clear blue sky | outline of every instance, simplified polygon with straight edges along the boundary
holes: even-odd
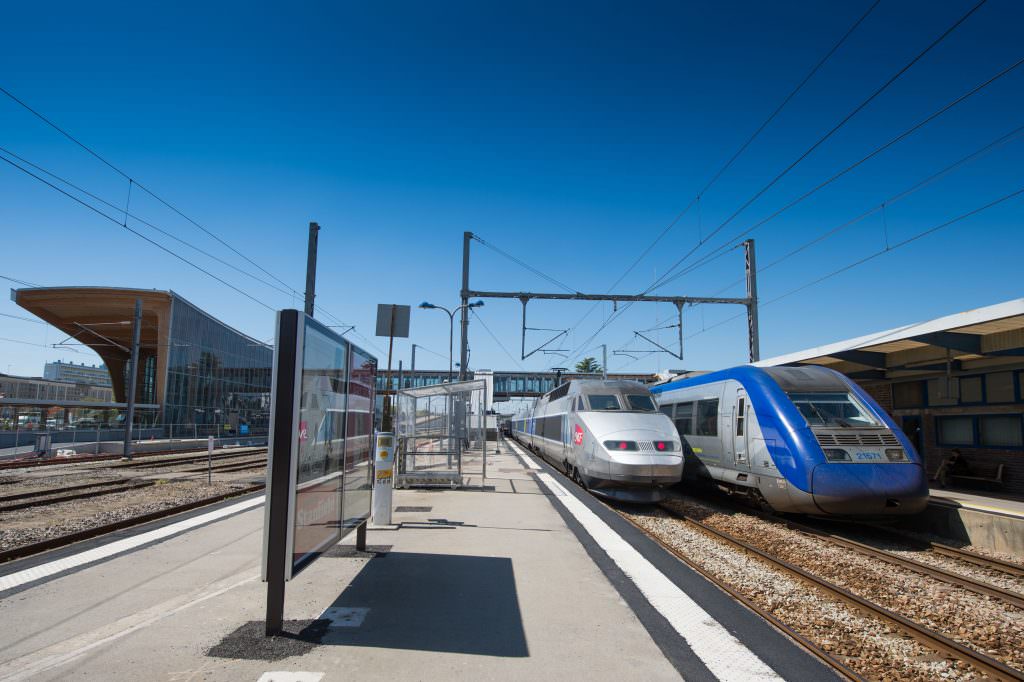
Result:
[[[307,221],[321,222],[318,303],[371,338],[377,302],[457,304],[462,231],[470,230],[579,291],[605,291],[868,7],[864,1],[840,3],[457,3],[176,3],[158,8],[132,3],[13,3],[0,29],[0,83],[294,288],[303,288]],[[1019,197],[761,309],[762,357],[1019,297],[1024,201]],[[649,284],[975,3],[883,1],[702,200],[617,288],[634,294]],[[100,285],[172,289],[241,330],[263,340],[273,335],[273,314],[10,167],[0,163],[0,275],[44,285]],[[691,262],[1021,57],[1024,6],[1012,0],[991,0],[706,245]],[[753,233],[762,265],[885,200],[1024,123],[1024,66]],[[1024,139],[1016,138],[870,217],[761,274],[760,293],[766,301],[885,247],[901,240],[1022,187]],[[120,205],[126,200],[127,182],[5,97],[0,96],[0,145]],[[716,368],[746,361],[743,318],[700,332],[740,312],[739,307],[705,306],[685,310],[686,358],[612,356],[610,369]],[[46,360],[95,361],[95,356],[45,348],[62,337],[43,325],[0,316],[0,360],[0,373],[40,374]],[[583,347],[611,308],[599,305],[563,346],[599,356],[593,345],[642,349],[631,332],[655,327],[672,309],[647,305],[633,308]],[[480,289],[552,290],[555,286],[476,244],[471,284]],[[447,367],[447,321],[441,313],[416,310],[411,339],[396,343],[397,357],[408,361],[411,340],[441,355],[419,354],[418,366]],[[245,269],[249,264],[136,190],[131,211]],[[657,293],[716,294],[743,275],[737,250]],[[480,317],[518,361],[520,303],[489,300]],[[535,303],[530,306],[530,326],[569,328],[590,308],[588,303]],[[273,307],[302,307],[299,302],[194,253],[190,257]],[[474,319],[471,366],[507,369],[517,366]],[[567,359],[537,354],[521,364],[531,370],[576,362],[580,352]],[[3,296],[0,314],[28,315]]]

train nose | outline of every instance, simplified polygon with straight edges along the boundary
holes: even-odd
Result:
[[[926,506],[928,497],[927,481],[920,465],[914,463],[900,464],[836,464],[818,464],[812,472],[811,491],[815,504],[823,513],[841,515],[896,515],[917,513]]]
[[[627,450],[608,449],[609,469],[610,478],[625,483],[666,485],[676,483],[681,477],[682,453],[678,446],[671,452],[657,450],[655,442],[675,441],[662,432],[654,429],[630,429],[609,432],[602,438],[602,442],[626,442],[635,445],[635,449]]]

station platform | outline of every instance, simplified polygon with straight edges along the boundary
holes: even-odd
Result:
[[[930,491],[930,499],[927,508],[919,515],[902,521],[902,525],[910,529],[935,534],[954,543],[973,546],[1016,557],[1024,557],[1024,500],[987,491],[954,489],[933,487]]]
[[[276,680],[451,680],[455,679],[722,680],[833,679],[833,672],[777,630],[676,560],[625,520],[543,464],[503,443],[501,454],[488,456],[488,478],[482,479],[479,458],[465,462],[465,488],[395,490],[394,528],[368,531],[368,552],[357,552],[350,536],[287,584],[286,636],[269,639],[262,636],[266,589],[259,576],[264,498],[253,496],[0,567],[0,656],[0,680]]]

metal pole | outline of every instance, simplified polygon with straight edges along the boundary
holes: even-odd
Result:
[[[454,312],[450,312],[450,328],[449,351],[449,360],[448,383],[452,383],[453,365],[453,336],[454,316]]]
[[[469,314],[468,306],[469,296],[469,270],[470,244],[473,236],[472,232],[464,232],[463,247],[462,280],[462,286],[460,294],[461,300],[461,335],[460,358],[460,368],[459,377],[460,381],[465,380],[468,361],[468,336]]]
[[[403,387],[403,378],[404,380],[403,371],[403,364],[402,360],[399,360],[398,373],[397,390],[401,390]]]
[[[683,303],[677,303],[678,321],[679,359],[681,360],[684,354],[683,351],[684,346],[683,345],[684,340],[683,331],[683,321],[682,317],[683,311]]]
[[[126,389],[127,408],[125,419],[125,432],[123,450],[123,459],[131,460],[131,431],[135,408],[141,326],[142,303],[141,298],[136,298],[135,306],[132,344],[128,382]]]
[[[319,225],[315,222],[310,222],[309,229],[307,259],[306,285],[305,292],[305,304],[304,311],[306,315],[313,316],[314,312],[315,286],[316,274],[318,239]]]
[[[214,440],[213,436],[208,436],[208,485],[212,485],[212,457],[214,446]]]
[[[381,431],[392,431],[391,398],[392,357],[394,335],[395,315],[396,305],[391,303],[389,334],[388,361],[385,385],[384,400]]]
[[[602,344],[602,358],[603,356],[602,365],[602,378],[606,380],[607,378],[607,344]]]
[[[526,325],[526,309],[529,299],[524,297],[520,299],[522,304],[522,314],[521,337],[521,359],[526,360],[525,347]]]
[[[410,388],[415,387],[415,376],[416,344],[412,344],[411,364],[410,369]]]
[[[747,293],[747,303],[749,347],[749,357],[751,363],[759,361],[758,301],[756,277],[757,273],[754,244],[754,239],[744,240]]]
[[[487,394],[486,387],[482,392],[483,418],[483,429],[482,427],[483,435],[482,445],[483,451],[482,477],[485,482],[487,475],[487,423],[488,417]]]

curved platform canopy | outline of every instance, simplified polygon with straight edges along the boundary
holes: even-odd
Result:
[[[98,287],[42,287],[12,290],[12,301],[67,334],[67,338],[54,347],[81,345],[88,346],[100,356],[109,368],[115,399],[119,403],[125,402],[125,369],[130,361],[135,300],[142,299],[142,321],[140,337],[140,367],[144,367],[148,358],[156,357],[155,377],[158,384],[166,374],[167,353],[157,352],[167,346],[170,332],[170,313],[173,294],[168,291]],[[154,395],[162,395],[162,386],[156,385]]]
[[[905,326],[767,359],[753,364],[760,367],[787,365],[821,365],[838,371],[857,380],[890,379],[914,376],[922,372],[951,371],[955,372],[972,371],[1007,364],[1020,363],[1024,357],[1024,299],[1016,299],[1002,303],[975,309]]]

